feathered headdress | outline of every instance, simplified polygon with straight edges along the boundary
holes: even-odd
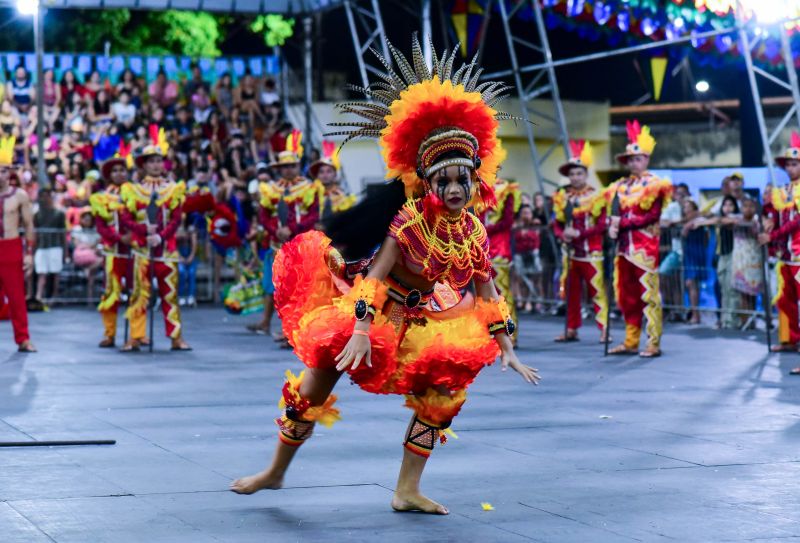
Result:
[[[350,128],[327,135],[346,135],[343,145],[352,139],[362,137],[377,138],[388,170],[388,178],[399,178],[404,183],[408,197],[429,191],[426,179],[437,170],[450,165],[463,165],[476,170],[479,179],[477,196],[471,203],[489,207],[493,200],[492,188],[497,170],[505,155],[497,135],[498,121],[513,118],[510,114],[495,111],[492,106],[504,98],[509,87],[500,82],[478,82],[482,71],[473,60],[454,70],[454,61],[459,49],[455,47],[449,55],[446,50],[439,58],[431,44],[433,55],[432,68],[427,67],[416,34],[412,40],[412,56],[410,61],[387,41],[398,72],[394,69],[391,61],[371,49],[387,72],[367,88],[355,86],[349,87],[363,94],[373,102],[346,102],[338,106],[341,111],[358,115],[362,120],[330,124]],[[457,150],[459,156],[440,161],[439,156]]]
[[[160,128],[157,124],[154,123],[149,125],[149,134],[151,143],[143,148],[141,152],[136,158],[135,162],[138,167],[143,167],[144,162],[148,157],[156,155],[163,157],[165,157],[169,149],[169,145],[167,141],[164,128]]]
[[[789,147],[783,150],[780,156],[775,158],[775,162],[783,169],[787,160],[791,159],[800,160],[800,133],[793,131],[790,137]]]
[[[293,129],[286,139],[286,145],[285,150],[278,153],[277,160],[270,164],[271,167],[278,167],[284,165],[293,165],[299,163],[303,155],[302,139],[303,135],[301,131],[296,129]]]
[[[0,139],[0,166],[9,166],[13,165],[15,154],[15,148],[16,138],[13,136],[8,136]]]
[[[118,150],[113,157],[108,159],[102,164],[101,169],[102,178],[108,181],[110,178],[112,168],[116,165],[122,165],[128,169],[133,168],[133,158],[131,152],[132,148],[131,144],[127,143],[122,138],[120,141]]]
[[[650,128],[646,125],[640,125],[638,120],[626,121],[626,126],[628,141],[625,152],[617,155],[616,157],[618,161],[624,164],[631,156],[640,155],[644,155],[651,156],[657,141],[650,135]]]
[[[322,146],[321,158],[310,165],[309,170],[309,174],[313,180],[316,178],[320,167],[324,165],[330,166],[338,172],[341,166],[338,154],[338,149],[334,141],[324,140],[323,139]]]
[[[582,167],[587,170],[593,163],[593,149],[589,141],[583,140],[572,140],[569,142],[570,152],[570,156],[567,162],[559,167],[559,171],[563,176],[567,176],[571,168],[576,167]]]

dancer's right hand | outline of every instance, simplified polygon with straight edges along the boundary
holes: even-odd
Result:
[[[368,367],[372,367],[371,358],[371,343],[368,336],[362,335],[353,335],[343,349],[335,359],[338,363],[336,367],[337,371],[346,371],[347,369],[356,370],[363,360]]]

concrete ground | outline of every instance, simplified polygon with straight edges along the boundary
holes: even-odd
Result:
[[[647,362],[634,357],[603,359],[596,329],[584,328],[584,342],[559,347],[550,340],[562,329],[559,321],[522,319],[519,356],[539,368],[544,379],[539,388],[526,386],[516,375],[488,367],[470,390],[468,402],[453,427],[459,438],[436,450],[423,480],[425,491],[451,508],[449,518],[393,513],[389,505],[401,454],[400,444],[409,415],[400,398],[371,396],[343,381],[338,390],[343,420],[331,429],[321,428],[299,454],[283,490],[242,497],[226,491],[231,479],[263,468],[273,448],[278,397],[283,371],[302,367],[290,353],[276,349],[269,339],[244,332],[245,318],[228,316],[219,308],[186,311],[186,336],[196,350],[187,354],[168,352],[160,335],[156,354],[125,355],[97,349],[99,317],[91,310],[56,308],[52,313],[32,315],[32,333],[41,353],[21,356],[12,350],[9,323],[0,323],[0,440],[117,439],[115,446],[0,448],[0,542],[69,542],[430,541],[761,541],[800,538],[800,379],[786,375],[800,355],[765,356],[763,337],[686,327],[669,327],[664,341],[665,357]],[[495,510],[484,511],[480,503],[489,502]]]

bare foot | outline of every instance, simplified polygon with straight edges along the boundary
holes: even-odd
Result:
[[[241,478],[234,481],[230,486],[230,490],[238,494],[244,494],[248,495],[264,489],[278,489],[282,488],[283,477],[273,476],[270,472],[265,470],[257,474]]]
[[[396,491],[391,501],[391,505],[394,510],[399,512],[416,511],[433,514],[445,515],[449,514],[449,510],[444,506],[430,499],[419,493],[409,493]]]

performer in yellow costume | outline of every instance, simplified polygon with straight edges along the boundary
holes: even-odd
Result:
[[[400,75],[383,59],[388,72],[379,90],[366,91],[375,102],[343,104],[341,109],[367,120],[335,124],[355,128],[343,132],[346,142],[355,137],[378,137],[391,182],[369,193],[362,202],[328,222],[325,234],[315,230],[283,246],[275,262],[276,303],[287,337],[307,369],[297,377],[290,375],[283,389],[277,448],[271,466],[262,472],[233,482],[232,491],[245,494],[282,485],[284,474],[300,445],[310,437],[316,421],[328,426],[340,417],[331,392],[343,371],[365,391],[381,394],[402,394],[413,412],[404,441],[403,460],[392,506],[395,510],[447,514],[447,508],[421,494],[419,484],[428,456],[464,403],[467,388],[482,368],[501,356],[503,367],[512,367],[528,382],[538,382],[537,371],[522,364],[516,357],[509,337],[515,329],[507,305],[493,285],[487,233],[479,218],[466,210],[471,206],[482,209],[495,203],[492,185],[504,154],[497,136],[498,120],[510,117],[491,108],[505,90],[501,83],[478,83],[479,70],[471,63],[452,71],[456,52],[433,60],[432,71],[425,65],[419,44],[415,37],[411,64],[390,44]],[[459,301],[438,295],[438,283],[450,294],[474,283],[477,299],[469,295]]]
[[[335,143],[331,141],[322,141],[322,158],[309,166],[309,175],[323,186],[321,198],[321,219],[326,219],[333,214],[345,211],[353,206],[357,199],[356,195],[347,193],[342,189],[339,179],[341,167]]]
[[[130,320],[131,340],[122,348],[124,352],[139,350],[145,337],[146,317],[152,293],[151,280],[155,277],[164,317],[166,334],[171,340],[171,349],[178,351],[192,350],[182,337],[182,326],[177,298],[178,278],[178,253],[175,235],[182,219],[182,208],[185,197],[185,183],[173,182],[164,177],[163,163],[167,145],[163,137],[163,130],[154,133],[154,124],[151,128],[151,138],[154,143],[145,147],[136,160],[136,165],[144,170],[145,176],[139,183],[123,185],[122,196],[125,208],[121,218],[123,226],[132,233],[132,252],[134,256],[133,279],[134,286],[127,315]],[[155,213],[154,217],[149,216],[153,206]]]

